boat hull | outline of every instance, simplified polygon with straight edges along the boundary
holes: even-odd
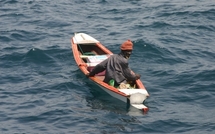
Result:
[[[104,46],[97,40],[90,36],[84,33],[79,33],[74,35],[71,39],[71,44],[73,55],[77,65],[81,71],[82,72],[86,75],[88,72],[89,74],[89,69],[91,69],[99,63],[106,59],[113,54],[113,53]],[[149,110],[148,109],[144,104],[143,106],[143,102],[149,95],[143,84],[139,79],[135,81],[135,84],[137,88],[133,89],[118,89],[104,82],[103,83],[105,71],[102,73],[89,78],[89,79],[98,86],[104,91],[113,97],[118,99],[126,103],[131,102],[135,102],[135,104],[131,103],[132,106],[136,108],[140,109],[144,111],[144,112]]]

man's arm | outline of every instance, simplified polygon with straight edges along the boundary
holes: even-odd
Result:
[[[123,72],[125,76],[126,79],[129,80],[135,80],[140,79],[141,75],[139,74],[134,73],[130,68],[129,69],[128,63],[125,63],[123,67]]]
[[[95,75],[96,74],[101,72],[105,70],[107,65],[108,59],[105,60],[95,66],[92,71],[88,74],[86,75],[90,77]]]

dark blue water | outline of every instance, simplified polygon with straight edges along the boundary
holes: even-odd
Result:
[[[10,134],[15,133],[90,133],[94,134],[107,133],[162,133],[211,134],[215,133],[215,15],[215,1],[192,0],[188,1],[184,0],[177,1],[165,0],[116,0],[66,0],[62,1],[56,0],[39,1],[31,0],[20,1],[16,0],[0,0],[0,7],[0,128],[0,133]],[[130,38],[134,43],[134,52],[129,62],[131,69],[143,76],[141,78],[151,96],[144,102],[150,109],[147,114],[143,114],[139,111],[127,109],[124,104],[106,94],[100,93],[98,88],[87,80],[78,69],[74,61],[71,49],[70,39],[75,32],[84,32],[97,39],[114,53],[118,53],[120,44]]]

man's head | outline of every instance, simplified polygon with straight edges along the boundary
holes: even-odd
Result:
[[[122,44],[120,48],[122,49],[120,50],[133,50],[133,42],[132,44],[131,40],[128,40],[123,43]]]
[[[121,46],[122,47],[120,47],[123,54],[126,59],[128,59],[130,56],[132,52],[133,48],[133,42],[132,44],[131,40],[128,40],[124,42]]]

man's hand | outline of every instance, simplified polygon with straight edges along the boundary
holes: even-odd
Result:
[[[89,73],[84,74],[87,76],[85,77],[89,77]]]
[[[86,77],[90,77],[95,76],[90,72],[86,74]]]
[[[135,74],[136,76],[135,75],[136,79],[140,79],[141,75],[139,74]]]

